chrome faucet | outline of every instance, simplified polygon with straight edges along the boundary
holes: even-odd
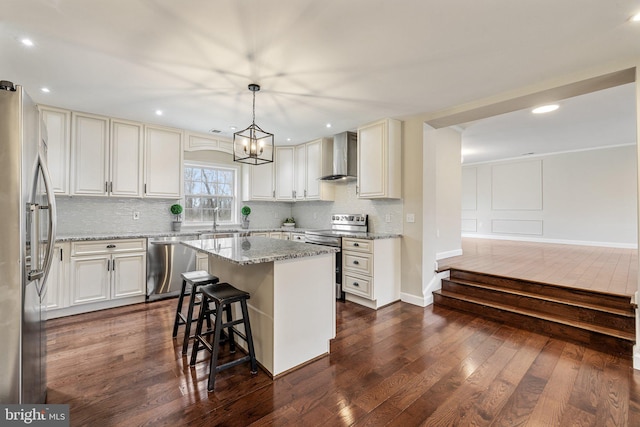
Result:
[[[217,230],[217,220],[218,212],[220,208],[217,206],[212,210],[214,211],[213,222],[213,232],[216,232]]]

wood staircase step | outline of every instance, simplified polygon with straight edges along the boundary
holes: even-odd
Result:
[[[540,313],[535,310],[515,307],[509,305],[444,290],[433,292],[435,304],[476,314],[518,327],[536,332],[545,334],[592,347],[598,350],[624,357],[631,357],[633,346],[635,342],[635,332],[627,332],[612,328],[585,322],[563,319],[553,315]]]
[[[625,332],[633,333],[635,329],[635,316],[627,310],[622,310],[618,308],[604,307],[590,303],[569,301],[565,298],[549,296],[541,296],[532,292],[500,287],[495,285],[478,283],[457,279],[442,279],[442,290],[458,294],[462,294],[484,300],[511,306],[515,308],[528,309],[540,313],[571,321],[578,321],[618,329]]]
[[[590,305],[617,309],[630,315],[635,316],[635,308],[631,301],[631,297],[603,292],[587,290],[552,284],[495,275],[464,270],[454,269],[450,269],[450,280],[456,281],[459,280],[497,286],[504,289],[510,289],[535,294],[541,297],[548,297],[552,298],[563,299],[577,303],[585,303]]]

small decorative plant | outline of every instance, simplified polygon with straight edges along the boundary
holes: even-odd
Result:
[[[245,205],[241,209],[242,219],[242,223],[241,227],[244,229],[248,229],[249,227],[249,220],[248,218],[251,213],[251,209],[250,207]]]
[[[289,218],[285,218],[283,225],[286,227],[291,227],[295,226],[295,219],[292,217],[287,217]]]
[[[176,218],[174,222],[173,220],[172,227],[173,231],[180,231],[181,229],[181,215],[183,211],[183,207],[179,204],[175,204],[171,205],[170,210],[172,214],[176,215]]]
[[[176,215],[176,221],[180,221],[181,219],[180,215],[181,215],[183,211],[183,207],[179,204],[173,204],[170,208],[171,213],[175,215]]]

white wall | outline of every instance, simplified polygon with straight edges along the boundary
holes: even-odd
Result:
[[[464,235],[582,244],[624,247],[637,247],[637,174],[636,145],[542,156],[523,160],[515,160],[463,166],[462,191],[462,231]]]

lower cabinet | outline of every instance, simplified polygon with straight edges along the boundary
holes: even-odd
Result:
[[[68,306],[67,298],[68,292],[67,282],[69,259],[69,243],[59,243],[54,246],[54,251],[51,268],[46,283],[46,307],[47,311],[55,310]]]
[[[209,256],[200,252],[196,252],[196,270],[208,271],[208,264]]]
[[[342,238],[342,269],[343,273],[342,288],[346,295],[347,300],[375,309],[391,303],[400,299],[400,239],[396,238],[372,240],[348,238]]]
[[[290,235],[291,235],[290,240],[302,242],[305,242],[305,234],[303,233],[299,233],[291,232]]]
[[[122,239],[110,241],[84,241],[70,242],[68,262],[63,253],[60,257],[61,266],[53,267],[50,275],[55,274],[63,285],[58,287],[61,294],[57,299],[58,305],[53,308],[54,293],[46,298],[52,298],[48,317],[51,318],[114,307],[145,301],[146,281],[146,239]],[[64,277],[66,271],[69,278]]]

